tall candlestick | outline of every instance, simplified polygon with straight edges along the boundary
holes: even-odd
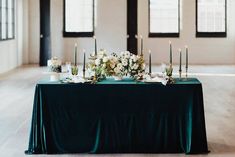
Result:
[[[83,78],[85,78],[85,73],[86,69],[85,71],[86,61],[86,54],[84,49],[83,51],[84,55],[83,66]]]
[[[75,43],[74,56],[74,63],[76,67],[77,64],[77,43]]]
[[[187,45],[185,46],[186,52],[186,79],[188,76],[188,46]]]
[[[150,76],[152,72],[151,65],[151,50],[149,50],[149,72]]]
[[[93,37],[95,40],[95,56],[97,56],[97,40],[95,36]]]
[[[172,45],[171,41],[169,41],[170,51],[170,65],[172,65]]]
[[[140,35],[141,43],[141,56],[143,56],[143,39],[142,35]]]
[[[186,68],[188,68],[188,46],[185,46],[186,54]]]
[[[180,48],[179,50],[180,54],[180,58],[179,69],[179,76],[181,79],[182,67],[182,53]]]

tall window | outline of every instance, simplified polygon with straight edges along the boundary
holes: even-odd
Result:
[[[64,0],[64,37],[92,37],[94,34],[94,0]]]
[[[14,16],[15,10],[15,1],[13,0],[0,0],[0,40],[3,40],[14,39],[15,35],[15,20]]]
[[[196,21],[197,25],[196,36],[199,37],[226,37],[226,0],[198,0],[196,1],[197,15]]]
[[[180,15],[179,0],[149,0],[149,37],[179,37],[179,33],[180,25],[179,21]]]

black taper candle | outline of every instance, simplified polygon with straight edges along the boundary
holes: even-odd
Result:
[[[95,36],[93,37],[95,40],[95,56],[97,56],[97,40]]]
[[[172,54],[172,45],[171,41],[169,41],[170,49],[170,65],[172,65],[172,57],[173,59]]]
[[[149,74],[153,73],[152,72],[151,63],[151,50],[149,50]]]
[[[182,54],[181,49],[179,49],[180,55],[180,61],[179,70],[181,73],[182,69]]]
[[[74,63],[76,67],[77,64],[77,43],[75,43],[74,56]]]
[[[141,40],[141,56],[143,56],[143,38],[144,37],[140,36]]]
[[[189,47],[185,46],[186,52],[186,69],[188,69],[188,48]]]
[[[85,50],[83,50],[84,54],[83,65],[83,78],[85,78],[85,74],[86,68],[85,70],[86,64],[86,55]]]

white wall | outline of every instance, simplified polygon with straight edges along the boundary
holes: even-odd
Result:
[[[28,59],[29,63],[39,63],[39,56],[40,34],[40,13],[39,9],[40,5],[39,4],[39,0],[28,0],[29,2],[29,26],[28,31],[29,39],[28,37],[29,43],[28,48]]]
[[[169,49],[168,46],[168,41],[171,40],[173,44],[174,54],[174,62],[178,63],[178,54],[177,52],[178,48],[183,48],[186,43],[189,47],[190,59],[190,64],[235,64],[235,19],[233,16],[235,13],[235,0],[228,0],[228,18],[227,16],[228,28],[228,38],[195,38],[195,0],[182,0],[182,9],[180,38],[148,38],[148,0],[138,0],[138,32],[144,36],[145,44],[145,53],[151,48],[153,55],[153,63],[168,62]],[[98,41],[99,48],[104,48],[110,51],[121,51],[126,49],[126,0],[97,0],[97,21],[96,34]],[[80,52],[84,47],[88,52],[92,52],[94,47],[92,38],[62,38],[63,18],[63,0],[51,0],[51,11],[52,55],[60,58],[64,61],[71,61],[73,57],[73,46],[75,42],[78,42]],[[29,0],[30,13],[29,22],[29,63],[39,63],[39,0]],[[79,59],[81,60],[82,56],[80,55]]]
[[[190,63],[193,64],[235,64],[235,17],[234,19],[235,11],[235,0],[227,0],[228,11],[228,15],[227,19],[228,25],[227,38],[195,38],[195,29],[196,31],[195,24],[195,0],[182,0],[181,21],[181,27],[180,38],[148,38],[148,0],[138,0],[138,32],[144,36],[145,43],[145,47],[144,49],[146,53],[151,48],[153,55],[153,63],[169,62],[169,50],[168,41],[171,40],[173,44],[174,50],[174,62],[178,63],[179,59],[179,55],[176,51],[180,48],[184,48],[184,45],[188,45],[190,50]]]
[[[126,0],[97,0],[97,23],[95,32],[98,42],[98,49],[103,48],[109,51],[121,51],[126,50]],[[63,38],[62,34],[63,28],[63,0],[51,0],[51,38],[52,52],[52,56],[56,56],[60,58],[64,61],[73,61],[73,53],[74,43],[77,42],[79,52],[82,52],[82,49],[86,49],[87,52],[90,53],[94,51],[94,42],[93,38]],[[29,59],[30,63],[38,63],[39,61],[39,7],[39,2],[34,0],[30,0],[30,33],[30,39],[29,53],[30,51]],[[82,55],[79,55],[79,61],[82,62]]]
[[[15,68],[20,65],[24,62],[28,62],[22,59],[25,57],[23,55],[25,51],[27,54],[27,47],[26,50],[23,50],[24,46],[23,47],[23,42],[26,40],[27,36],[24,36],[24,22],[28,21],[27,20],[27,15],[25,19],[24,15],[26,15],[26,12],[23,11],[23,7],[27,4],[27,0],[17,0],[16,3],[16,31],[16,35],[14,40],[12,40],[0,41],[0,73],[3,73]]]

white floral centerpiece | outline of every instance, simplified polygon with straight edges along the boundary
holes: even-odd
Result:
[[[105,50],[102,50],[97,53],[97,58],[93,60],[94,59],[90,60],[90,61],[87,66],[88,70],[89,70],[94,73],[92,74],[95,76],[93,76],[95,80],[97,80],[105,78],[107,71],[106,63],[108,60],[108,58]]]
[[[162,64],[161,67],[162,72],[164,81],[164,85],[168,84],[166,83],[170,84],[174,83],[174,79],[172,77],[173,70],[172,65],[167,66],[166,64]]]
[[[128,71],[130,76],[136,79],[141,79],[145,72],[145,63],[143,57],[136,55],[131,54],[129,61],[129,69]]]
[[[61,66],[62,64],[61,59],[60,61],[57,57],[53,57],[53,58],[47,61],[48,70],[49,72],[53,72],[60,73],[61,71]]]
[[[48,70],[50,74],[50,81],[59,81],[59,73],[61,73],[61,71],[62,61],[57,58],[58,57],[53,57],[53,58],[47,61]]]
[[[139,75],[145,71],[145,66],[143,58],[139,56],[132,54],[129,51],[121,52],[119,56],[116,52],[108,56],[106,52],[107,51],[99,51],[96,59],[91,61],[88,65],[88,69],[89,69],[94,72],[95,78],[101,79],[110,76],[114,77],[115,80],[121,80],[123,76],[129,76],[135,78],[133,79],[137,79]]]

